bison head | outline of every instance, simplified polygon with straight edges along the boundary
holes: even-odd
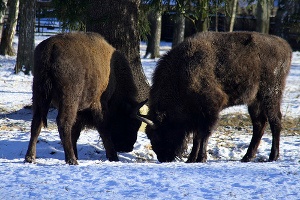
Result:
[[[110,115],[109,126],[108,125],[109,130],[108,131],[111,135],[112,141],[114,145],[115,150],[118,152],[129,152],[133,150],[134,146],[135,143],[137,139],[137,135],[141,122],[137,119],[133,117],[132,117],[131,113],[135,106],[131,104],[127,103],[123,103],[118,106],[113,107],[115,112],[114,112]]]
[[[110,132],[112,137],[112,141],[114,145],[115,150],[118,152],[131,152],[137,139],[137,133],[139,128],[141,124],[138,120],[126,118],[123,118],[123,120],[119,119],[114,121],[113,126],[111,126],[111,128]]]
[[[181,157],[183,153],[186,149],[186,144],[187,144],[185,139],[187,134],[183,125],[179,123],[170,122],[166,114],[162,112],[161,113],[157,112],[155,114],[150,111],[148,116],[136,115],[136,118],[143,122],[147,123],[146,131],[147,137],[150,139],[152,147],[157,156],[157,159],[161,162],[169,162],[173,161],[177,157]]]
[[[174,124],[169,124],[168,123],[164,124],[156,125],[155,129],[151,126],[148,125],[146,128],[146,133],[148,138],[150,139],[153,151],[156,153],[158,161],[163,162],[169,162],[173,161],[176,157],[181,157],[186,148],[185,138],[186,136],[185,130],[181,127]]]

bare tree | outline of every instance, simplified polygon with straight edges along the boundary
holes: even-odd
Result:
[[[155,58],[160,57],[160,53],[159,52],[160,46],[162,19],[162,14],[160,9],[153,9],[155,10],[151,10],[148,15],[148,19],[150,24],[150,35],[146,38],[148,38],[146,52],[144,57],[146,58],[150,53],[150,58]]]
[[[36,0],[20,0],[20,16],[19,23],[20,21],[19,32],[19,37],[18,48],[17,59],[15,69],[15,73],[17,73],[24,69],[25,74],[29,74],[30,70],[33,69],[33,61],[34,47],[35,47],[34,43],[35,21]]]
[[[12,45],[13,41],[13,36],[14,38],[16,28],[18,15],[19,7],[19,0],[8,0],[8,6],[9,4],[8,10],[9,8],[9,13],[7,21],[5,24],[5,26],[3,29],[1,40],[0,49],[0,55],[8,55],[12,56],[15,55],[15,50],[14,50]]]
[[[209,27],[209,1],[207,0],[197,0],[196,3],[196,4],[199,8],[198,21],[196,26],[197,32],[203,32],[208,31]]]
[[[0,3],[0,39],[1,37],[3,28],[5,16],[6,11],[7,7],[7,0],[1,0]]]
[[[257,24],[256,31],[258,32],[265,33],[269,33],[270,16],[271,4],[271,0],[259,0],[257,4]]]
[[[143,100],[147,99],[150,87],[147,81],[144,73],[142,68],[140,56],[140,38],[138,26],[138,18],[139,12],[140,0],[90,0],[88,7],[87,31],[92,31],[100,33],[108,42],[118,50],[119,50],[126,56],[129,61],[131,67],[134,80],[139,92],[138,96],[138,100]]]
[[[300,25],[298,21],[300,20],[300,0],[279,0],[277,13],[275,19],[276,26],[275,27],[275,31],[276,35],[277,35],[284,38],[288,38],[288,32],[292,31],[292,32],[296,33],[296,32],[300,33]],[[298,40],[299,41],[300,39],[300,35]]]
[[[175,20],[175,24],[173,34],[172,48],[173,47],[177,45],[183,41],[184,40],[185,26],[185,16],[183,14],[179,13],[177,15],[176,13]]]
[[[238,0],[233,0],[229,3],[231,3],[231,7],[230,11],[231,9],[230,23],[229,32],[232,32],[234,28],[234,26],[236,15],[237,8],[238,4]]]

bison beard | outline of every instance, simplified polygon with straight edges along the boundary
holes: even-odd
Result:
[[[36,154],[36,145],[42,126],[47,126],[47,115],[51,102],[58,110],[57,123],[65,154],[65,161],[69,164],[77,164],[78,157],[76,144],[81,131],[85,127],[95,127],[101,136],[106,153],[106,157],[111,161],[118,161],[117,151],[131,151],[137,138],[137,132],[141,123],[137,119],[130,117],[133,111],[138,104],[136,100],[137,92],[128,62],[124,56],[110,45],[99,35],[95,33],[70,33],[68,34],[60,34],[49,38],[38,45],[35,50],[34,66],[33,93],[33,118],[31,126],[31,136],[27,152],[25,158],[25,162],[35,162]]]
[[[149,106],[149,111],[146,118],[139,116],[142,121],[148,122],[146,133],[160,162],[172,161],[176,157],[180,157],[183,151],[186,136],[193,132],[193,146],[187,162],[205,162],[207,158],[207,146],[209,137],[217,123],[220,111],[231,106],[244,104],[248,106],[248,110],[253,124],[253,135],[247,152],[241,161],[249,162],[255,155],[268,120],[273,138],[269,161],[276,161],[279,156],[279,145],[281,126],[281,115],[280,106],[286,79],[290,66],[292,51],[288,43],[279,37],[252,32],[216,33],[209,32],[198,34],[188,39],[171,50],[159,60],[153,76],[153,84],[150,91]]]

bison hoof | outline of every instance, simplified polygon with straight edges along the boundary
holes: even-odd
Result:
[[[207,158],[205,157],[198,158],[200,157],[198,157],[196,161],[198,163],[203,163],[207,162]]]
[[[269,157],[269,162],[276,161],[279,157],[279,153],[274,153],[272,151]]]
[[[26,155],[25,157],[25,161],[23,162],[31,163],[35,163],[35,157],[34,156],[30,156]]]
[[[198,159],[193,158],[189,158],[186,162],[187,163],[205,163],[207,160],[207,158],[203,157],[198,158],[200,157],[196,158]]]
[[[76,159],[68,159],[66,162],[66,164],[73,165],[78,165],[78,163]]]
[[[195,163],[196,161],[196,159],[192,159],[190,158],[185,162],[188,163]]]
[[[273,158],[270,157],[268,160],[270,162],[276,161],[279,157],[280,156]]]
[[[115,161],[115,162],[119,161],[118,156],[115,156],[107,158],[110,159],[108,160],[112,162]]]
[[[252,158],[250,158],[250,157],[245,155],[241,160],[241,162],[250,162]]]

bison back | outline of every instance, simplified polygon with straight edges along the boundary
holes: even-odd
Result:
[[[205,108],[205,101],[209,104],[220,104],[219,100],[223,106],[221,109],[234,105],[245,104],[250,104],[258,95],[262,98],[277,95],[279,98],[282,94],[286,77],[289,71],[292,51],[287,42],[279,37],[252,32],[216,33],[209,32],[197,34],[188,39],[170,51],[159,60],[158,64],[153,76],[153,84],[150,93],[150,105],[154,108],[150,112],[157,112],[159,110],[174,112],[172,116],[186,118],[185,113],[196,113]],[[268,98],[269,103],[273,103],[272,99]],[[199,110],[195,109],[200,105],[202,106]]]
[[[44,97],[51,97],[53,102],[57,107],[64,94],[75,101],[79,101],[79,111],[88,107],[94,102],[100,100],[100,97],[108,85],[110,70],[110,65],[111,57],[115,49],[104,40],[102,36],[94,33],[69,33],[65,34],[60,34],[49,38],[40,43],[35,50],[34,80],[33,87],[33,92],[39,95],[42,93],[48,92]]]

